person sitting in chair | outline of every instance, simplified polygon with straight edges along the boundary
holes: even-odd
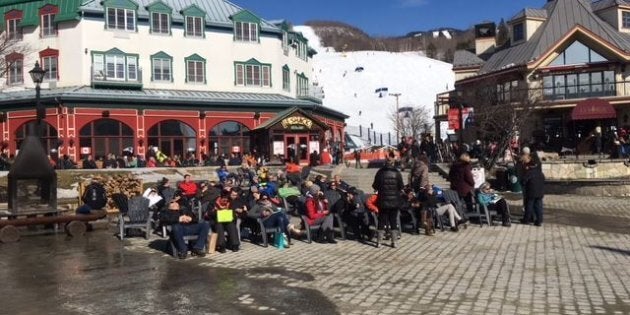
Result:
[[[496,211],[501,216],[502,220],[502,225],[507,227],[511,226],[509,207],[505,199],[496,193],[491,187],[490,183],[486,182],[480,187],[477,197],[480,204],[487,207],[489,211],[490,210]]]
[[[337,243],[334,238],[334,231],[333,229],[334,219],[333,215],[328,208],[328,202],[325,198],[319,186],[314,184],[309,188],[309,192],[305,204],[307,217],[309,225],[322,224],[318,236],[318,240],[322,242],[326,241],[333,244]]]
[[[195,214],[189,211],[181,210],[178,201],[174,199],[169,203],[167,208],[161,211],[160,222],[167,225],[171,225],[171,239],[175,244],[178,252],[177,254],[180,259],[186,259],[188,248],[183,236],[196,235],[197,239],[191,251],[192,255],[195,256],[204,257],[205,253],[204,249],[206,245],[208,236],[210,229],[208,222],[204,221],[199,221]]]

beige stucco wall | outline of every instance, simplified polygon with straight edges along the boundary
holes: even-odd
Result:
[[[494,51],[496,47],[496,40],[493,36],[488,38],[479,38],[475,39],[475,44],[476,54],[479,55],[486,53],[494,52]]]
[[[537,20],[527,19],[525,22],[525,32],[526,40],[529,40],[540,26],[543,24],[543,21]]]

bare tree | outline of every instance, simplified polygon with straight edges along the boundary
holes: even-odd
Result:
[[[15,35],[11,37],[7,34],[7,31],[3,31],[0,35],[0,78],[6,78],[7,73],[17,59],[10,57],[20,55],[25,56],[31,52],[32,50],[28,45],[21,41],[21,36],[17,37]]]
[[[484,165],[486,169],[491,169],[508,148],[512,139],[517,135],[527,134],[531,125],[535,108],[540,105],[541,96],[540,91],[527,89],[525,81],[510,81],[506,83],[501,83],[497,80],[486,80],[483,82],[463,89],[464,95],[456,103],[474,108],[474,126],[472,130],[477,139],[496,142],[498,148],[486,158]]]
[[[433,130],[434,124],[431,111],[425,107],[404,107],[400,109],[398,115],[397,115],[395,110],[391,111],[389,117],[391,123],[392,123],[395,132],[399,133],[400,136],[411,136],[415,139],[418,139],[422,134],[429,133]]]

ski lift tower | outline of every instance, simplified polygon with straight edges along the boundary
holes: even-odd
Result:
[[[395,122],[396,126],[396,143],[399,143],[400,139],[400,126],[399,107],[399,97],[403,94],[401,93],[390,93],[389,95],[396,98],[396,112],[395,110],[396,116]]]

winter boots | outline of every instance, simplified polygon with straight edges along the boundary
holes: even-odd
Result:
[[[379,230],[377,231],[376,246],[377,248],[380,247],[380,243],[382,242],[385,232],[383,230]]]

